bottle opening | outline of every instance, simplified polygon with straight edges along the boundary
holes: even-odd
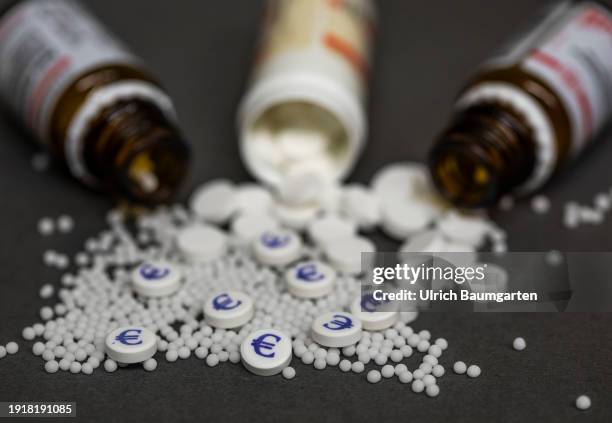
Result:
[[[500,195],[499,182],[495,173],[485,162],[470,150],[448,149],[444,151],[433,151],[431,161],[432,177],[435,185],[445,199],[459,206],[470,208],[485,206],[495,203]]]
[[[124,196],[136,202],[147,204],[154,204],[166,202],[175,194],[187,174],[188,153],[184,143],[180,143],[168,138],[154,138],[150,140],[145,140],[140,148],[126,157],[122,170],[119,176],[119,184],[124,192]]]
[[[246,140],[251,159],[265,180],[273,183],[296,167],[309,169],[333,179],[337,178],[346,167],[349,159],[349,136],[344,126],[335,114],[323,107],[306,101],[290,101],[272,105],[255,118],[247,131]]]
[[[458,114],[454,121],[437,141],[430,155],[430,165],[433,181],[443,197],[458,206],[469,208],[495,206],[502,196],[511,193],[525,181],[533,171],[535,160],[535,150],[531,132],[524,122],[511,111],[498,104],[480,104],[467,109]]]
[[[141,204],[150,205],[166,202],[175,194],[187,173],[189,161],[189,147],[187,142],[173,123],[169,121],[159,108],[154,104],[136,99],[128,99],[113,104],[103,110],[93,122],[84,140],[84,150],[83,155],[88,169],[102,187],[124,199]]]

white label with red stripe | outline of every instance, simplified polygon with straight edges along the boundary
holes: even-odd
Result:
[[[521,66],[542,79],[555,89],[568,112],[572,127],[573,152],[578,153],[593,136],[601,129],[612,113],[612,13],[600,5],[590,2],[585,2],[572,7],[555,28],[544,40],[532,47],[522,61]]]
[[[372,41],[375,32],[376,10],[373,0],[269,0],[264,21],[264,34],[261,40],[257,58],[258,70],[254,73],[259,76],[276,63],[280,63],[285,59],[290,58],[294,65],[302,61],[297,67],[318,66],[325,67],[324,62],[335,62],[349,73],[348,77],[361,97],[365,97],[365,83],[370,71],[370,57]]]
[[[0,92],[4,99],[41,139],[46,139],[49,122],[55,104],[68,86],[87,71],[106,65],[137,63],[137,59],[80,6],[71,0],[29,0],[12,7],[0,20]]]

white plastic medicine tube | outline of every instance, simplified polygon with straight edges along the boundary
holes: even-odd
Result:
[[[356,162],[365,142],[367,128],[365,111],[366,85],[370,70],[371,48],[375,25],[375,9],[373,0],[268,0],[264,27],[249,88],[240,105],[238,116],[241,155],[249,171],[258,179],[274,186],[279,184],[287,174],[297,167],[307,168],[328,176],[332,180],[340,180],[348,174]]]

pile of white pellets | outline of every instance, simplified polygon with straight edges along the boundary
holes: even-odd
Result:
[[[251,373],[267,376],[281,373],[287,380],[297,376],[290,362],[296,359],[319,370],[337,366],[343,372],[363,373],[370,367],[364,378],[371,383],[395,377],[414,391],[434,397],[440,393],[439,382],[447,370],[439,360],[449,345],[445,338],[434,338],[429,330],[414,331],[410,325],[418,316],[418,312],[364,311],[360,287],[361,253],[377,251],[366,234],[378,227],[403,244],[399,251],[446,252],[472,252],[477,261],[477,251],[487,245],[499,253],[506,250],[506,234],[484,215],[464,215],[452,209],[435,195],[423,165],[403,163],[387,166],[376,174],[371,185],[320,186],[299,174],[273,192],[257,184],[235,184],[227,180],[215,180],[202,185],[193,194],[187,208],[179,204],[166,207],[129,219],[120,210],[112,210],[107,217],[108,229],[85,241],[84,250],[74,256],[72,271],[61,276],[61,287],[43,285],[39,296],[47,301],[57,296],[58,303],[40,308],[40,321],[23,329],[23,339],[33,342],[32,352],[43,359],[47,373],[62,371],[88,375],[101,368],[111,373],[124,366],[138,364],[148,371],[154,371],[161,356],[169,363],[194,356],[212,367],[224,362],[244,365]],[[460,361],[451,366],[454,372],[476,378],[482,373],[479,365]],[[0,357],[17,352],[18,345],[12,341],[0,350]],[[409,356],[422,354],[422,362],[415,369],[408,368]],[[40,234],[49,235],[57,225],[39,223]],[[526,348],[526,342],[518,337],[512,345],[517,351]],[[56,262],[43,253],[44,263],[58,267]]]

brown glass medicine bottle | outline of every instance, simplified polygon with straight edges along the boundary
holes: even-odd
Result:
[[[140,203],[153,204],[168,200],[183,180],[187,169],[189,148],[177,127],[173,105],[159,85],[144,69],[143,64],[78,4],[71,0],[23,0],[10,2],[0,12],[0,92],[5,102],[25,124],[68,168],[73,175],[85,183],[105,190],[119,198]]]
[[[557,5],[536,25],[517,40],[508,51],[485,63],[475,77],[468,83],[457,100],[457,111],[449,127],[440,135],[430,154],[430,167],[434,182],[443,196],[457,205],[465,207],[485,207],[494,205],[505,195],[531,192],[541,187],[557,171],[589,143],[612,115],[612,8],[596,1],[567,1]]]

